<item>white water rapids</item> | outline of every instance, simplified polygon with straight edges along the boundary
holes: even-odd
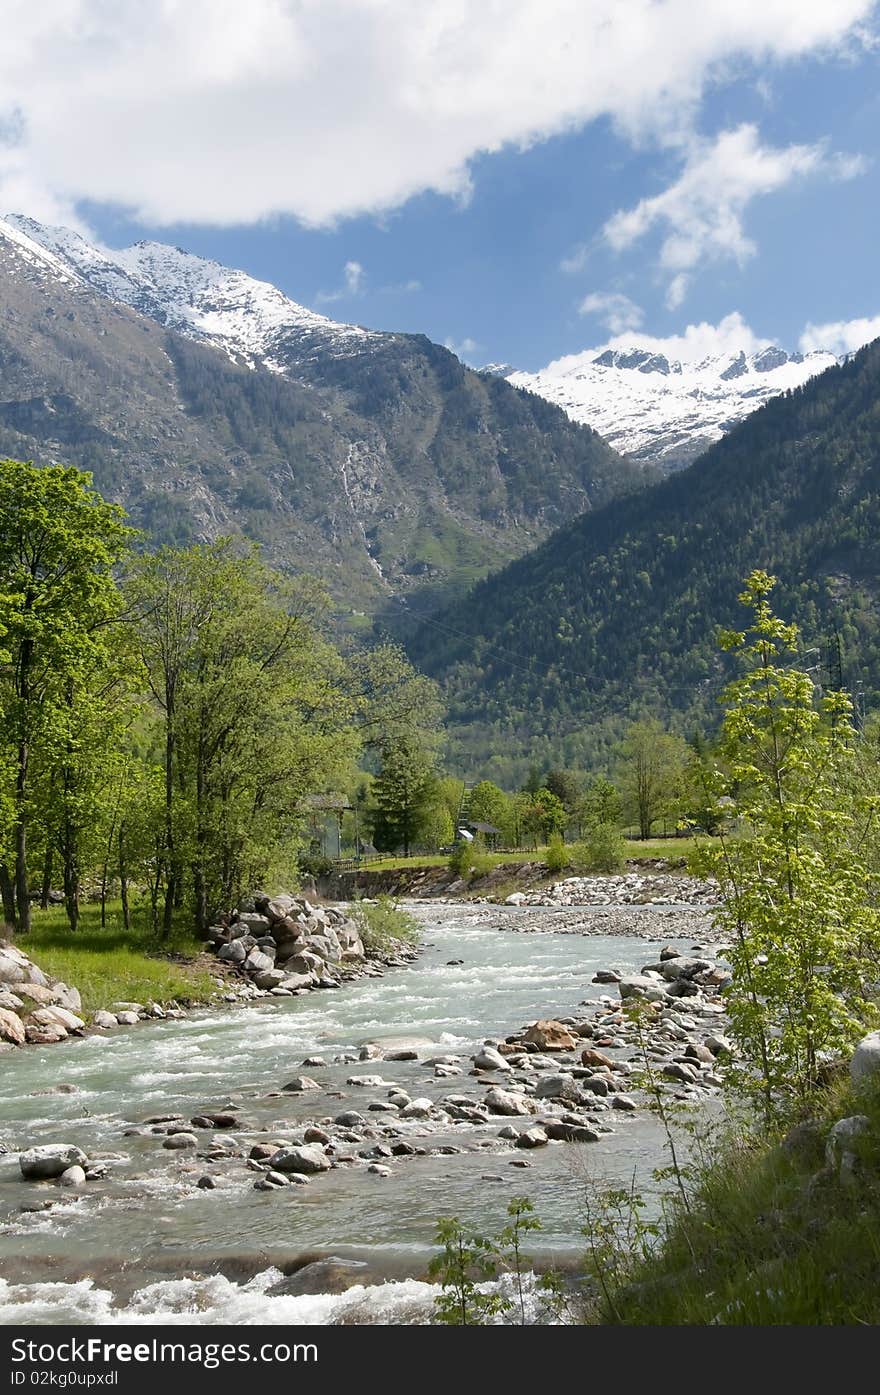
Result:
[[[162,1137],[124,1134],[151,1115],[179,1112],[187,1117],[232,1103],[244,1126],[234,1134],[247,1152],[253,1142],[384,1098],[388,1088],[348,1085],[348,1076],[370,1074],[432,1100],[457,1091],[480,1099],[483,1088],[468,1074],[472,1050],[485,1038],[500,1038],[537,1018],[572,1014],[583,1000],[610,991],[590,982],[597,967],[638,970],[664,941],[663,912],[658,910],[658,940],[512,933],[494,928],[487,907],[423,905],[414,908],[425,926],[423,952],[412,966],[304,997],[201,1010],[184,1018],[2,1056],[0,1083],[0,1214],[0,1323],[298,1323],[424,1321],[437,1290],[423,1282],[439,1216],[452,1215],[487,1232],[502,1227],[509,1198],[526,1194],[541,1218],[540,1256],[571,1264],[581,1252],[584,1190],[611,1180],[628,1184],[635,1170],[644,1184],[663,1153],[658,1128],[647,1113],[602,1115],[616,1131],[594,1145],[555,1144],[529,1154],[527,1171],[510,1165],[517,1153],[497,1137],[503,1118],[482,1127],[456,1123],[423,1137],[415,1120],[405,1137],[430,1148],[448,1144],[464,1150],[447,1155],[390,1159],[390,1178],[344,1167],[276,1192],[258,1192],[242,1158],[219,1165],[162,1149]],[[109,1176],[39,1212],[19,1209],[37,1199],[60,1196],[54,1183],[23,1183],[16,1160],[20,1148],[49,1141],[75,1142],[93,1157],[116,1152]],[[273,1292],[303,1256],[335,1256],[363,1267],[363,1281],[343,1293]],[[333,1056],[367,1043],[417,1045],[420,1061],[333,1064]],[[425,1059],[442,1053],[461,1056],[462,1076],[436,1080]],[[299,1072],[316,1077],[323,1091],[294,1096],[272,1093]],[[217,1175],[217,1189],[203,1192],[194,1183],[206,1171]],[[62,1081],[76,1086],[75,1094],[44,1093]],[[323,1057],[327,1066],[301,1068],[310,1055]],[[392,1122],[385,1114],[374,1114],[377,1126]]]

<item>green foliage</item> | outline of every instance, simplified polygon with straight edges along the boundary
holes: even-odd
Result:
[[[526,1294],[527,1260],[523,1247],[524,1240],[543,1228],[531,1201],[524,1197],[512,1197],[507,1208],[508,1222],[496,1237],[466,1232],[457,1218],[442,1218],[438,1221],[436,1239],[442,1250],[430,1263],[428,1273],[440,1280],[442,1292],[435,1300],[435,1314],[440,1323],[456,1326],[484,1325],[496,1319],[505,1320],[507,1314],[516,1311],[520,1325],[527,1324]],[[564,1301],[559,1275],[550,1271],[540,1276],[537,1288],[544,1301],[543,1317],[549,1320],[558,1315]],[[512,1275],[515,1301],[499,1288],[486,1292],[487,1287],[500,1273]]]
[[[718,880],[724,897],[715,922],[727,934],[734,979],[726,997],[732,1032],[741,1050],[740,1088],[758,1099],[768,1119],[777,1113],[809,1110],[825,1060],[847,1050],[874,1017],[867,984],[876,979],[880,941],[876,874],[867,865],[863,850],[864,834],[876,817],[877,796],[853,794],[849,776],[854,738],[848,699],[836,693],[817,703],[811,676],[789,665],[797,646],[797,629],[774,616],[768,598],[775,581],[764,572],[753,572],[740,599],[752,614],[748,630],[725,632],[722,643],[739,657],[746,672],[728,688],[720,749],[725,765],[715,770],[715,791],[733,799],[741,828],[735,840],[725,835],[696,855],[695,867]]]
[[[685,787],[685,773],[689,754],[685,741],[666,731],[657,720],[635,722],[629,729],[620,748],[618,783],[620,787],[624,810],[637,822],[641,839],[650,838],[654,824],[661,819],[675,822],[681,811]]]
[[[373,817],[373,841],[380,851],[402,850],[407,858],[412,848],[428,832],[440,799],[439,784],[435,756],[421,744],[415,735],[390,738],[382,748],[380,769],[373,786],[375,809]]]
[[[571,866],[573,860],[571,851],[566,845],[560,833],[554,833],[550,837],[544,859],[549,872],[554,875],[562,872]]]
[[[120,507],[105,502],[91,487],[91,475],[58,464],[44,468],[11,459],[0,462],[0,637],[6,653],[0,676],[0,707],[3,713],[0,777],[2,781],[0,851],[7,864],[3,867],[4,900],[11,903],[9,864],[14,860],[14,920],[22,931],[29,927],[28,837],[40,809],[48,816],[45,837],[50,842],[59,842],[63,857],[68,914],[75,929],[78,913],[78,884],[86,809],[100,795],[100,758],[126,697],[125,657],[119,653],[118,628],[121,602],[113,573],[131,536]]]
[[[365,900],[354,903],[351,908],[351,916],[357,923],[366,951],[392,951],[399,945],[415,945],[420,938],[421,928],[417,919],[399,905],[389,896],[383,895],[372,901]]]
[[[876,1325],[880,1319],[876,1273],[880,1242],[880,1106],[876,1093],[833,1090],[815,1095],[810,1121],[783,1135],[778,1130],[758,1133],[740,1123],[729,1126],[710,1147],[690,1193],[690,1211],[678,1214],[664,1229],[662,1243],[639,1253],[615,1293],[613,1305],[602,1304],[597,1321],[633,1325],[754,1326]],[[858,1113],[868,1118],[868,1129],[855,1145],[856,1167],[849,1177],[824,1164],[826,1139],[835,1120]]]
[[[596,823],[588,828],[585,837],[570,849],[572,863],[576,870],[593,873],[613,874],[622,872],[625,868],[627,852],[627,844],[619,828],[611,823]]]
[[[462,839],[456,841],[449,859],[450,870],[459,878],[466,878],[487,875],[498,863],[498,858],[487,851],[481,836],[477,835],[472,842]]]

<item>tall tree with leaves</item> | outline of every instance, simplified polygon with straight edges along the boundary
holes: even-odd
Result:
[[[113,575],[131,535],[120,507],[105,501],[92,489],[90,474],[59,465],[42,468],[26,462],[4,460],[0,462],[0,599],[6,658],[2,665],[4,750],[3,763],[13,782],[10,792],[14,877],[6,866],[4,882],[13,881],[15,924],[23,932],[30,928],[28,834],[33,812],[33,774],[38,759],[51,759],[76,737],[79,721],[89,712],[89,675],[112,664],[111,629],[119,619],[122,601]],[[75,711],[74,692],[80,705]]]
[[[652,719],[635,723],[630,727],[621,746],[618,781],[625,807],[638,824],[640,839],[650,839],[654,824],[662,818],[674,818],[677,814],[684,787],[684,775],[689,750],[681,738],[665,730],[659,721]]]
[[[380,771],[372,787],[376,808],[374,818],[374,842],[380,850],[392,851],[402,847],[406,858],[429,823],[438,798],[438,781],[435,756],[410,736],[388,740],[382,751]]]
[[[877,818],[877,792],[860,795],[853,782],[854,739],[849,698],[838,692],[819,702],[810,675],[791,665],[798,648],[798,630],[775,616],[768,600],[775,579],[760,570],[752,573],[740,598],[752,613],[747,630],[722,634],[723,647],[739,656],[746,672],[728,687],[720,753],[723,765],[714,769],[714,793],[728,797],[741,825],[735,838],[722,832],[718,845],[702,848],[699,869],[718,878],[723,898],[715,920],[729,936],[734,979],[727,996],[732,1032],[742,1051],[739,1084],[758,1099],[766,1116],[809,1111],[824,1060],[848,1049],[875,1015],[866,986],[877,978],[880,932],[877,904],[880,879],[867,860],[868,835]]]

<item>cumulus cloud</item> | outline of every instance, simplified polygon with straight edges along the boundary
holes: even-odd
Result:
[[[749,355],[776,344],[776,340],[763,337],[755,333],[738,310],[725,315],[716,325],[705,321],[687,325],[679,334],[661,337],[644,334],[621,333],[613,337],[604,347],[625,349],[634,346],[664,355],[669,359],[689,363],[698,362],[707,357],[744,352]]]
[[[456,342],[452,337],[447,337],[444,341],[444,346],[464,362],[473,364],[474,355],[483,349],[483,345],[466,335],[460,342]]]
[[[0,141],[0,201],[4,207],[59,218],[79,200],[105,201],[157,226],[187,221],[234,226],[285,213],[318,227],[352,215],[390,210],[425,190],[466,198],[473,157],[509,146],[523,147],[605,116],[631,137],[687,132],[706,86],[725,77],[731,65],[779,63],[857,43],[875,0],[702,0],[698,10],[687,0],[421,0],[210,0],[112,0],[4,0],[3,44],[0,48],[0,131],[15,117],[12,140]]]
[[[713,141],[692,142],[682,174],[661,193],[641,200],[633,208],[616,212],[603,228],[604,239],[613,250],[623,251],[656,229],[662,233],[658,264],[670,276],[666,296],[668,308],[676,309],[684,301],[692,273],[703,263],[731,260],[742,266],[757,250],[745,231],[744,216],[751,202],[803,178],[819,176],[850,180],[866,168],[861,157],[830,152],[824,142],[808,145],[793,144],[782,148],[762,145],[756,125],[746,123],[718,135]]]
[[[856,350],[880,336],[880,315],[873,317],[857,318],[847,321],[828,322],[823,324],[808,323],[800,338],[799,345],[802,352],[811,352],[818,349],[829,349],[839,356]]]
[[[624,294],[612,292],[593,292],[584,297],[578,307],[580,315],[596,315],[612,333],[617,334],[636,329],[643,323],[644,315],[643,309]]]

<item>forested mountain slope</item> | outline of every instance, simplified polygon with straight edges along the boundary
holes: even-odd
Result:
[[[427,609],[539,542],[556,526],[648,478],[643,467],[618,457],[596,434],[541,398],[468,370],[452,353],[421,336],[383,333],[337,324],[288,300],[274,287],[172,248],[146,243],[110,258],[69,231],[15,219],[0,222],[0,452],[14,457],[64,461],[93,470],[99,490],[121,501],[156,541],[212,538],[226,532],[262,541],[270,561],[324,577],[349,617],[380,612],[406,618],[400,601],[415,592]]]
[[[869,705],[880,700],[880,340],[847,361],[760,409],[687,469],[646,491],[620,500],[563,528],[534,551],[478,585],[462,603],[425,624],[410,646],[411,657],[446,683],[460,750],[471,763],[502,753],[494,769],[529,756],[601,761],[627,718],[645,711],[687,725],[714,723],[717,696],[729,669],[717,649],[716,628],[740,623],[737,596],[746,573],[759,566],[779,575],[776,609],[801,623],[805,645],[822,651],[809,661],[834,682],[839,634],[843,681]]]

